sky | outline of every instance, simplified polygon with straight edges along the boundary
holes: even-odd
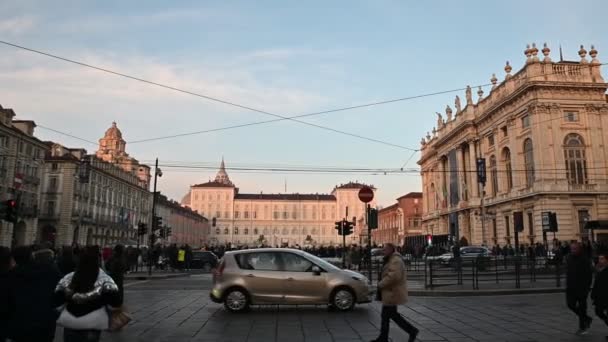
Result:
[[[553,58],[558,60],[560,44],[566,60],[578,60],[577,52],[581,43],[588,49],[594,44],[601,62],[608,61],[608,38],[603,24],[608,10],[607,0],[586,1],[583,7],[568,1],[312,1],[96,1],[0,1],[0,40],[51,53],[141,78],[285,116],[302,114],[489,83],[492,73],[503,81],[505,61],[510,60],[514,73],[524,65],[526,43],[548,44]],[[218,165],[224,156],[227,166],[335,166],[345,168],[401,168],[415,168],[419,154],[406,149],[359,139],[295,122],[286,121],[171,139],[136,143],[132,141],[272,119],[274,117],[97,71],[0,44],[0,106],[14,109],[18,119],[34,120],[37,124],[95,142],[115,120],[127,142],[127,152],[140,161],[194,165]],[[304,121],[418,150],[421,138],[436,124],[436,112],[443,112],[447,104],[453,105],[456,94],[464,99],[464,91],[303,118]],[[249,173],[227,171],[241,192],[260,192],[329,193],[336,185],[354,180],[377,186],[378,203],[386,207],[404,193],[422,190],[419,174],[351,174]],[[159,190],[179,200],[191,185],[212,179],[217,170],[164,168]],[[36,136],[72,147],[83,147],[94,153],[96,146],[38,126]]]

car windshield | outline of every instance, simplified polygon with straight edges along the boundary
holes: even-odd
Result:
[[[326,270],[332,269],[333,270],[339,270],[341,269],[328,262],[322,259],[310,254],[306,253],[306,258],[307,258],[312,261],[317,265]]]

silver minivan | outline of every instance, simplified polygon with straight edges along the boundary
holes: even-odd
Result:
[[[226,252],[213,274],[213,287],[209,296],[214,302],[223,303],[226,309],[233,312],[245,311],[252,305],[272,304],[303,305],[328,305],[340,311],[352,310],[356,303],[367,303],[373,301],[374,289],[369,285],[366,277],[354,271],[343,270],[313,255],[296,249],[276,248],[264,248]]]

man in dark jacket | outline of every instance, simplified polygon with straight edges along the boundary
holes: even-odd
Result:
[[[605,251],[598,253],[597,271],[593,288],[591,295],[595,308],[595,314],[608,325],[608,256],[608,252]],[[608,341],[608,336],[606,338]]]
[[[55,333],[56,322],[58,315],[52,304],[54,291],[61,276],[57,268],[52,265],[34,262],[31,249],[27,247],[18,247],[13,252],[13,257],[17,265],[14,269],[9,272],[8,281],[8,292],[11,298],[9,318],[7,324],[9,338],[17,342],[28,341],[38,341],[42,342],[53,341]]]
[[[567,259],[566,290],[566,296],[568,308],[578,316],[579,320],[579,329],[576,334],[582,335],[586,335],[593,319],[587,315],[587,299],[591,285],[593,272],[590,261],[583,252],[579,243],[572,243],[570,247],[571,252]]]

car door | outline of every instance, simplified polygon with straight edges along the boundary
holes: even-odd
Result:
[[[320,304],[327,303],[329,294],[327,284],[327,273],[323,271],[319,274],[314,274],[312,270],[313,266],[317,266],[312,261],[300,255],[290,252],[280,252],[283,263],[284,272],[282,272],[284,279],[285,303],[292,304]]]
[[[235,256],[238,264],[241,270],[243,284],[251,296],[252,304],[282,304],[284,300],[284,285],[285,277],[281,269],[281,261],[278,252],[255,252],[253,253],[242,253]]]

